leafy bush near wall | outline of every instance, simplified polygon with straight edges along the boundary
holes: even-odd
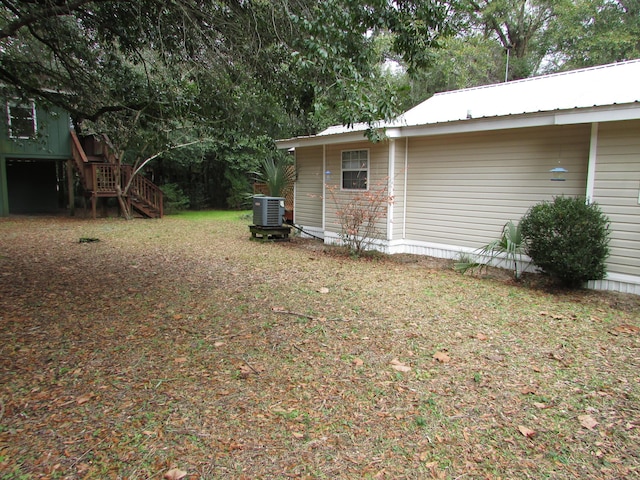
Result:
[[[587,204],[584,198],[559,196],[551,202],[542,202],[532,207],[522,219],[520,224],[525,242],[525,250],[534,263],[542,272],[566,287],[574,288],[582,286],[586,281],[603,279],[606,274],[606,260],[609,254],[609,220],[596,203]]]

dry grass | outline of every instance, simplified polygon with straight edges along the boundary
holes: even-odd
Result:
[[[312,241],[297,239],[289,243],[262,243],[249,241],[248,220],[233,216],[172,217],[157,221],[92,220],[60,218],[13,218],[0,220],[0,459],[0,478],[161,478],[173,467],[185,471],[188,478],[556,478],[628,478],[640,474],[640,298],[595,292],[557,293],[510,283],[506,274],[482,279],[455,274],[444,262],[407,256],[353,260]],[[79,243],[80,237],[99,238],[99,242]]]

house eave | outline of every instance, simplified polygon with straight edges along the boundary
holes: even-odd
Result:
[[[566,110],[562,110],[495,117],[486,117],[423,125],[388,128],[386,133],[389,138],[397,138],[479,132],[523,128],[559,125],[582,124],[632,120],[640,119],[640,103],[636,102],[630,104],[616,105]]]
[[[315,146],[356,142],[361,141],[367,141],[364,130],[345,133],[329,135],[320,135],[290,138],[290,139],[277,140],[276,144],[279,149],[287,149],[294,148]]]
[[[406,126],[388,126],[380,131],[385,133],[387,137],[395,139],[399,138],[467,133],[546,126],[595,123],[632,120],[640,119],[640,101],[628,104],[597,106],[586,108],[540,112],[494,117],[483,117],[429,124]],[[366,140],[365,131],[360,130],[341,134],[300,137],[276,141],[278,148],[285,149],[314,146],[349,143]]]

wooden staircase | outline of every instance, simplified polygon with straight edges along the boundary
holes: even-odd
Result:
[[[123,189],[131,180],[131,185],[125,199],[131,210],[136,212],[146,218],[161,218],[163,214],[163,194],[159,187],[146,178],[135,174],[132,179],[133,169],[130,165],[121,165],[114,154],[108,146],[107,140],[101,141],[94,137],[87,137],[81,141],[73,130],[71,131],[73,162],[80,175],[82,186],[87,196],[91,198],[92,216],[96,219],[96,206],[98,198],[117,198],[119,188]]]

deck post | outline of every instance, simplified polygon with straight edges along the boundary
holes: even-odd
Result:
[[[73,159],[68,159],[66,163],[67,186],[68,192],[68,200],[69,204],[70,216],[75,216],[75,205],[74,182]]]
[[[8,185],[6,167],[6,159],[4,155],[0,154],[0,217],[4,217],[9,215],[8,194]]]
[[[98,218],[97,217],[97,196],[95,192],[93,192],[91,196],[92,217],[94,219]]]

